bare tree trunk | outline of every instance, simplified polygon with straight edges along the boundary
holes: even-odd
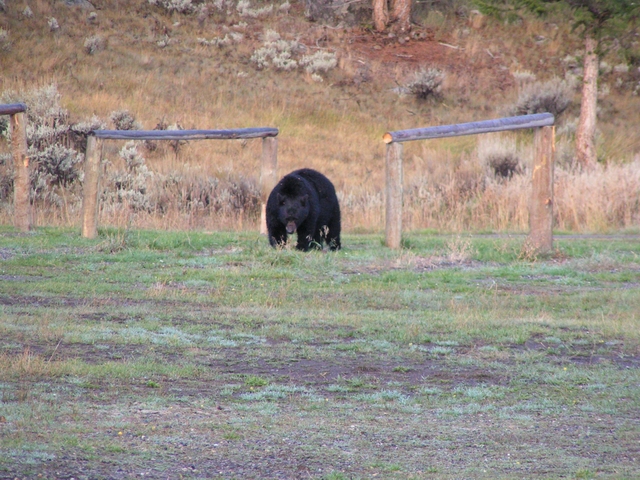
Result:
[[[399,32],[407,32],[410,30],[411,8],[411,4],[412,0],[394,0],[392,10],[391,21],[395,23],[395,29]]]
[[[597,90],[599,59],[597,52],[598,42],[594,37],[587,35],[585,42],[584,72],[582,92],[581,109],[579,122],[576,134],[576,152],[579,163],[584,167],[592,167],[597,161],[596,151],[595,147],[597,96]]]
[[[373,0],[373,18],[374,26],[377,31],[384,31],[388,23],[389,19],[389,15],[387,3],[387,0]]]

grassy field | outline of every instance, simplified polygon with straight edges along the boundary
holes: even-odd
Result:
[[[250,232],[212,234],[103,229],[98,240],[83,239],[77,230],[39,229],[26,235],[0,226],[0,478],[326,478],[637,478],[640,474],[640,242],[637,235],[599,236],[556,236],[556,253],[547,259],[522,256],[524,236],[443,236],[425,232],[408,235],[400,253],[383,247],[381,235],[346,235],[338,254],[269,249],[265,238]]]

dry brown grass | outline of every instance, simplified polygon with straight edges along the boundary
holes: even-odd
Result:
[[[530,71],[540,80],[566,74],[565,56],[579,53],[580,42],[566,26],[533,21],[521,26],[461,20],[451,16],[430,15],[424,22],[434,42],[450,44],[440,65],[411,64],[411,58],[364,56],[355,41],[370,34],[355,30],[327,28],[304,21],[301,4],[293,4],[290,13],[277,12],[261,20],[239,18],[235,12],[224,18],[167,14],[141,0],[116,8],[102,4],[95,23],[88,22],[86,10],[56,6],[41,0],[29,4],[35,15],[28,19],[21,15],[23,6],[9,4],[0,26],[9,32],[12,47],[3,53],[0,91],[25,89],[55,83],[71,116],[82,120],[94,114],[106,120],[114,110],[128,109],[146,129],[154,128],[158,122],[178,123],[184,128],[229,128],[272,125],[280,129],[278,149],[279,176],[299,167],[318,168],[333,180],[340,196],[346,231],[380,231],[384,226],[384,146],[380,138],[385,131],[500,117],[519,95],[513,72]],[[419,142],[405,147],[405,229],[472,230],[528,230],[529,177],[526,170],[507,181],[491,178],[478,156],[476,137]],[[228,185],[240,179],[250,185],[258,184],[261,142],[201,141],[183,145],[177,153],[166,147],[143,154],[154,175],[147,186],[155,207],[144,212],[104,205],[99,224],[169,229],[257,229],[258,211],[253,207],[205,209],[186,209],[179,199],[200,195],[215,178]],[[560,229],[586,231],[628,228],[638,224],[637,162],[629,163],[640,147],[640,135],[636,128],[640,101],[613,74],[602,80],[616,86],[603,101],[598,150],[605,166],[589,173],[557,169],[557,224]],[[306,72],[257,71],[248,60],[268,27],[305,44],[313,52],[319,47],[337,52],[339,67],[325,75],[323,82],[314,82]],[[441,67],[447,72],[443,102],[419,102],[411,97],[400,97],[391,90],[420,68]],[[80,202],[71,198],[63,207],[35,211],[37,224],[79,225]],[[197,39],[222,36],[242,20],[245,39],[232,47],[204,46]],[[116,155],[122,144],[107,142],[106,153],[110,163],[106,175],[121,168]],[[104,38],[104,48],[90,55],[83,46],[86,38],[96,34]],[[61,29],[52,33],[47,26],[47,17],[57,16]],[[578,104],[576,100],[561,122],[574,122]],[[167,177],[181,178],[182,184],[172,190],[165,185]],[[1,222],[11,223],[11,208],[1,209]],[[518,136],[519,145],[530,142],[526,133]],[[569,134],[558,141],[571,142]]]

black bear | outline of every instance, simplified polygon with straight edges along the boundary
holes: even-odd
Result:
[[[266,220],[270,244],[275,247],[285,245],[288,236],[297,232],[297,249],[307,251],[311,248],[322,248],[323,238],[331,250],[341,249],[340,237],[341,223],[339,205],[334,186],[328,178],[319,172],[312,169],[307,168],[294,171],[283,177],[270,193],[266,207]]]

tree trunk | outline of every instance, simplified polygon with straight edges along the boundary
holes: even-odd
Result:
[[[597,96],[598,71],[599,67],[599,59],[597,51],[598,42],[594,37],[587,35],[585,42],[584,70],[580,118],[576,134],[576,153],[578,161],[582,167],[591,167],[595,165],[597,161],[596,151],[595,147]]]
[[[411,8],[411,0],[394,0],[392,10],[391,21],[395,23],[394,29],[398,32],[407,32],[410,30]]]
[[[373,20],[375,29],[380,32],[385,30],[389,20],[389,15],[388,11],[387,0],[373,0]]]

